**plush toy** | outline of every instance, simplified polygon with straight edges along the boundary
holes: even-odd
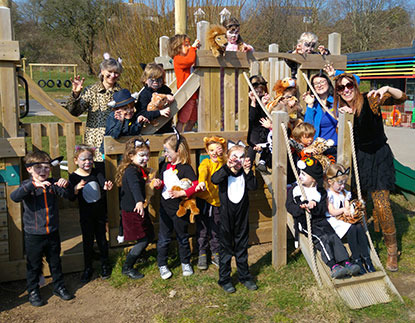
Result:
[[[147,106],[147,111],[151,111],[162,110],[167,105],[168,101],[168,95],[164,94],[154,93],[153,92],[151,101]]]
[[[189,209],[190,211],[190,223],[195,223],[195,215],[199,215],[200,211],[197,207],[195,198],[185,198],[180,202],[178,211],[176,213],[177,216],[180,217],[184,216],[187,212]],[[173,191],[178,191],[185,190],[191,187],[192,185],[192,181],[187,178],[183,178],[179,181],[181,182],[180,186],[174,186],[170,189]]]
[[[154,181],[153,181],[156,177],[156,175],[157,171],[152,169],[153,168],[149,168],[145,186],[145,190],[146,198],[144,204],[144,208],[146,208],[150,203],[151,198],[154,196]]]
[[[362,222],[363,218],[365,215],[365,206],[364,202],[357,200],[359,199],[354,199],[349,202],[350,204],[350,215],[345,215],[344,213],[336,217],[336,218],[345,222],[353,224],[358,222]]]
[[[335,162],[333,157],[331,156],[327,156],[323,154],[325,151],[334,145],[334,141],[331,139],[326,140],[320,137],[319,137],[315,139],[311,145],[306,148],[309,150],[311,149],[314,150],[312,156],[320,162],[322,166],[324,171],[326,171],[330,164]]]
[[[209,47],[214,57],[224,56],[223,55],[225,51],[227,43],[226,30],[224,27],[217,25],[212,25],[210,29],[208,30],[207,35],[207,41],[209,45]]]

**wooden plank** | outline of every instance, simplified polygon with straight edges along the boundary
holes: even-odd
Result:
[[[74,162],[74,154],[76,142],[75,133],[75,124],[73,123],[65,123],[64,126],[65,133],[66,139],[66,147],[68,166],[68,172],[71,173],[75,171],[76,170],[76,166]]]
[[[0,43],[0,61],[10,61],[19,62],[20,60],[19,42],[17,41],[5,40],[1,40]]]
[[[0,241],[0,255],[8,255],[9,253],[9,246],[8,241]],[[1,277],[3,275],[3,271],[1,276],[0,274]]]
[[[83,136],[83,134],[84,134],[82,129],[85,124],[85,122],[75,122],[74,125],[74,132],[75,136],[79,136],[77,135]],[[20,128],[24,130],[26,134],[27,137],[31,137],[32,135],[31,125],[35,123],[24,123],[20,125]],[[65,127],[67,123],[63,122],[58,122],[59,126],[58,128],[59,132],[59,136],[66,136]],[[46,128],[43,128],[42,134],[43,132],[46,136]]]
[[[42,141],[41,124],[37,123],[33,123],[32,125],[31,123],[31,130],[32,146],[33,146],[32,150],[35,151],[39,150],[43,150],[42,145]]]
[[[269,81],[270,79],[270,62],[266,61],[262,61],[260,62],[261,70],[261,74],[265,79],[265,80]]]
[[[21,203],[16,203],[10,198],[10,194],[20,186],[17,185],[15,186],[7,186],[7,201],[8,223],[10,255],[10,260],[22,259],[24,255],[23,236],[22,213]]]
[[[222,116],[221,97],[221,92],[220,85],[221,87],[220,76],[220,68],[210,68],[210,85],[211,83],[210,90],[211,90],[210,95],[210,127],[209,131],[221,131]]]
[[[52,159],[59,157],[60,153],[59,148],[59,143],[58,124],[56,123],[48,123],[47,132],[48,130],[49,148],[49,155],[50,155]],[[52,176],[55,178],[60,178],[60,167],[52,167]]]
[[[198,114],[198,132],[206,131],[210,131],[210,116],[211,118],[210,109],[210,95],[211,91],[210,74],[210,69],[204,68],[199,69],[200,73],[200,89],[199,93]]]
[[[5,199],[1,199],[0,202],[0,212],[6,212],[7,210],[7,201]]]
[[[235,131],[235,121],[236,117],[235,100],[236,91],[235,78],[235,70],[233,69],[225,68],[224,73],[224,131]]]
[[[8,215],[7,217],[7,212],[1,212],[0,215],[0,226],[7,226],[7,219]]]
[[[224,67],[227,68],[239,68],[250,69],[250,62],[256,60],[252,54],[253,53],[247,53],[228,51],[225,52],[224,56],[218,58],[214,57],[210,51],[206,50],[198,50],[196,60],[195,67],[214,68]]]
[[[118,189],[116,186],[111,190],[107,192],[107,200],[108,222],[108,227],[110,228],[119,227],[119,214],[120,214]],[[106,179],[111,181],[115,184],[115,180],[117,165],[117,155],[107,155],[105,158],[105,169]],[[117,246],[117,240],[110,240],[110,246]],[[110,231],[110,237],[112,236]],[[118,228],[117,231],[118,234]]]
[[[176,114],[198,89],[200,85],[200,78],[197,71],[192,73],[174,95],[175,100],[170,106],[170,117],[167,118],[162,116],[156,119],[158,123],[157,126],[151,125],[153,124],[148,124],[142,129],[141,133],[145,135],[154,133],[158,130],[172,118]]]
[[[19,105],[17,99],[17,85],[16,68],[14,63],[10,62],[0,61],[0,94],[1,100],[0,105],[0,109],[3,131],[0,137],[18,137],[18,123]]]
[[[184,134],[188,142],[190,149],[204,149],[203,137],[208,136],[221,136],[228,140],[238,141],[239,140],[245,140],[247,135],[247,131],[228,131],[226,132],[216,131],[214,132],[196,132],[198,133],[190,132]],[[109,136],[104,136],[104,150],[106,155],[110,155],[123,154],[126,142],[132,137],[130,136],[122,137],[118,139],[115,139]],[[151,152],[158,152],[163,150],[163,140],[172,134],[161,134],[159,135],[154,135],[144,136],[145,139],[149,139],[151,144],[150,145]]]
[[[82,122],[78,118],[70,114],[69,111],[64,108],[53,99],[36,84],[28,75],[24,73],[24,77],[28,83],[29,91],[30,95],[40,103],[44,107],[51,112],[60,119],[65,122]]]
[[[238,72],[238,131],[247,131],[249,126],[249,96],[248,98],[249,89],[248,85],[243,74],[244,70],[239,69]]]
[[[25,156],[26,151],[25,146],[25,138],[23,137],[15,137],[11,138],[0,138],[0,158],[13,157],[21,157]]]
[[[0,199],[5,199],[6,197],[6,183],[0,183]]]
[[[274,192],[272,208],[272,234],[273,238],[272,247],[272,263],[275,268],[279,268],[287,264],[287,238],[286,231],[287,221],[285,204],[287,193],[286,189],[287,181],[287,150],[286,148],[283,130],[281,126],[282,123],[287,124],[289,118],[286,112],[279,111],[272,113],[272,121],[274,126],[272,132],[273,139],[272,174],[273,181],[272,186],[272,191]]]
[[[350,121],[353,123],[353,115],[346,113],[347,114],[340,113],[338,121],[338,145],[337,149],[338,151],[337,158],[337,162],[341,164],[346,168],[350,167],[352,173],[352,158],[351,141],[349,128],[347,122]],[[349,176],[349,185],[351,180],[351,176]]]
[[[6,227],[0,227],[0,240],[7,240],[8,242],[8,228]]]

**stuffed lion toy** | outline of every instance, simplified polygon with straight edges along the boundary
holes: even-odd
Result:
[[[178,217],[182,217],[186,214],[189,209],[190,211],[190,223],[195,223],[195,215],[198,215],[200,212],[196,204],[196,199],[194,198],[185,198],[180,202],[178,212],[177,210],[176,214]],[[185,190],[191,187],[193,182],[189,179],[187,178],[183,178],[179,181],[181,182],[180,186],[173,186],[171,189],[174,191],[178,191]]]
[[[210,29],[207,32],[207,41],[209,45],[209,49],[210,49],[214,57],[224,56],[223,55],[225,51],[227,43],[226,30],[223,26],[216,25],[212,25]]]
[[[157,93],[153,93],[152,96],[152,98],[150,102],[147,106],[147,111],[152,111],[161,110],[165,108],[168,103],[168,95],[164,94]],[[156,126],[158,125],[158,121],[154,120],[150,122],[152,125]]]
[[[327,156],[323,154],[325,151],[334,145],[334,141],[331,139],[326,140],[320,137],[319,137],[315,139],[311,145],[306,148],[309,149],[314,149],[314,153],[311,155],[320,162],[322,166],[324,171],[326,171],[330,164],[335,162],[332,156]]]

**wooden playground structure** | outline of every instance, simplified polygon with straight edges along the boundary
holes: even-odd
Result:
[[[24,176],[22,158],[29,149],[47,149],[53,159],[66,149],[69,173],[75,170],[73,159],[74,146],[84,134],[84,124],[48,97],[28,75],[22,75],[27,79],[31,95],[63,121],[58,123],[30,124],[19,125],[19,106],[17,100],[17,84],[16,65],[20,63],[19,44],[11,38],[10,10],[0,4],[0,179],[0,268],[0,281],[23,279],[25,275],[25,267],[21,205],[10,200],[10,193],[17,188]],[[204,152],[203,137],[209,135],[219,135],[229,139],[246,141],[248,128],[249,88],[243,73],[262,74],[271,85],[278,79],[289,75],[289,70],[282,58],[289,58],[300,63],[299,80],[299,93],[305,92],[307,85],[300,72],[308,75],[321,68],[327,61],[320,55],[303,56],[292,54],[278,53],[278,45],[272,44],[269,52],[242,53],[226,52],[225,56],[217,59],[207,50],[199,50],[194,72],[178,91],[175,85],[172,68],[165,50],[167,37],[161,37],[160,42],[160,56],[155,60],[164,64],[175,99],[170,111],[174,115],[182,107],[195,91],[199,89],[198,132],[185,134],[191,150],[192,166],[197,169],[199,158]],[[272,175],[264,178],[264,183],[258,173],[259,189],[250,194],[250,244],[272,242],[272,262],[276,269],[286,264],[287,250],[287,226],[293,231],[292,219],[285,209],[287,162],[287,151],[283,142],[283,130],[276,125],[273,129],[274,147]],[[336,291],[351,308],[358,308],[391,300],[388,289],[401,298],[385,273],[377,256],[373,258],[378,271],[360,277],[333,281],[327,267],[317,256],[316,265],[313,265],[314,252],[308,248],[306,237],[302,236],[302,251],[318,282]],[[84,267],[76,204],[62,202],[61,220],[62,262],[64,272],[81,271]],[[123,153],[126,137],[116,140],[110,137],[104,137],[106,173],[108,179],[114,180],[118,156]],[[119,203],[118,190],[114,189],[108,193],[109,247],[118,247],[117,238],[119,222]],[[346,124],[348,118],[343,116],[340,120],[338,153],[339,161],[347,167],[351,166],[350,136]],[[163,139],[168,135],[152,135],[167,119],[160,117],[158,127],[148,125],[142,135],[151,141],[151,152],[150,167],[157,168],[159,153],[162,149]],[[331,34],[329,40],[329,49],[334,54],[329,57],[335,68],[346,69],[346,57],[340,55],[340,34]],[[151,216],[157,233],[159,197],[156,193],[149,208]],[[288,117],[283,111],[272,115],[274,125],[286,124]],[[207,22],[200,22],[200,28],[206,30]],[[55,169],[52,176],[60,176],[60,169]]]

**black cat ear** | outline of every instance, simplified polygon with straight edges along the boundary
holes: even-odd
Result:
[[[181,142],[182,138],[182,137],[175,126],[172,126],[172,128],[176,136],[177,141],[176,143],[175,152],[177,152]]]
[[[144,70],[147,64],[143,63],[139,63],[139,64],[142,69],[143,70]]]
[[[50,166],[58,166],[62,161],[64,157],[62,156],[60,156],[56,158],[52,160],[51,160],[50,164],[52,165]]]

